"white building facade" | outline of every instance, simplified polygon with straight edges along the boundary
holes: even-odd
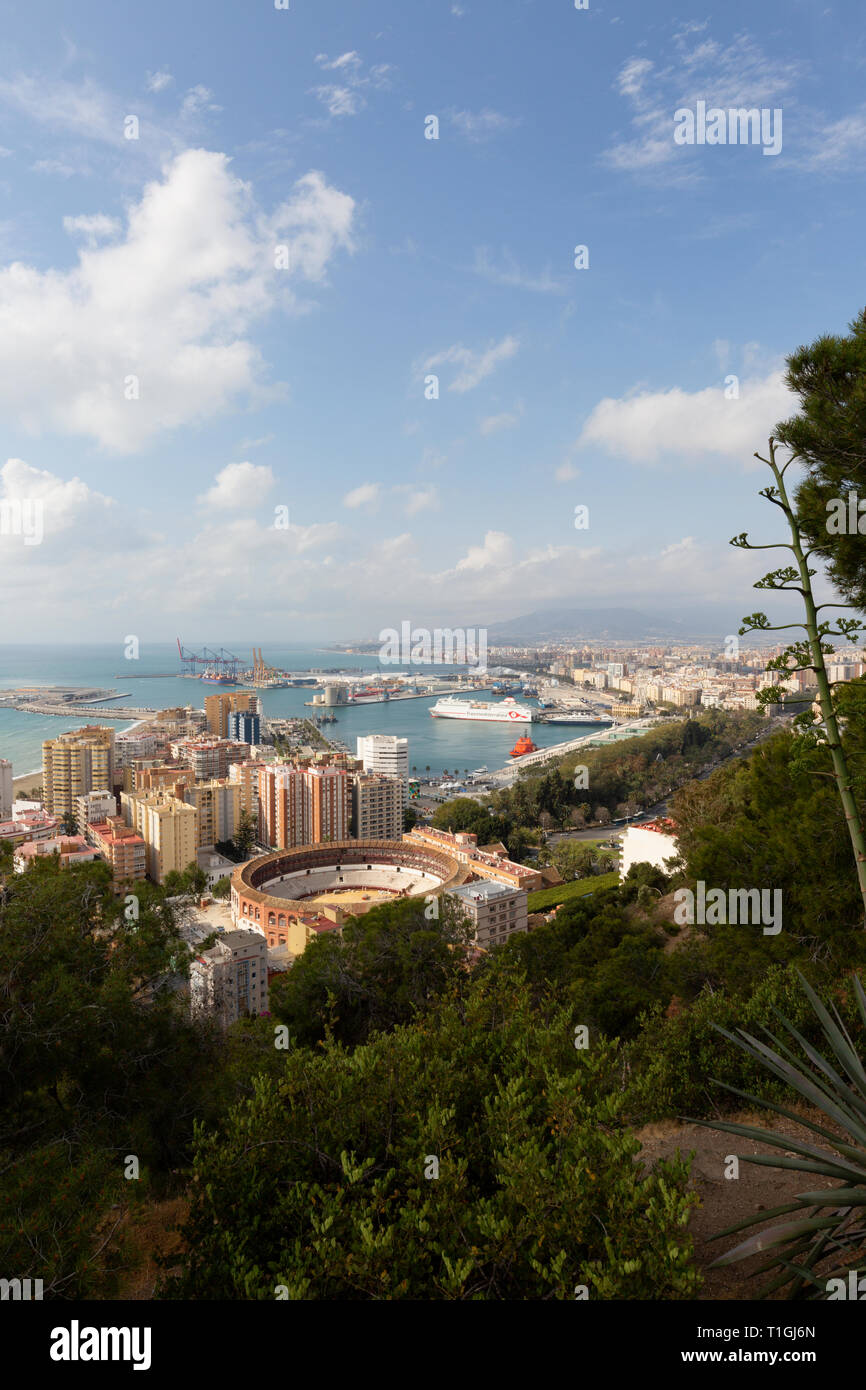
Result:
[[[224,933],[212,948],[194,957],[190,965],[190,994],[193,1013],[205,1012],[216,1017],[224,1029],[244,1017],[262,1014],[268,1011],[267,943],[264,934],[248,928]]]
[[[356,756],[362,763],[365,772],[381,773],[388,776],[401,778],[403,786],[403,805],[408,803],[409,759],[408,738],[379,734],[357,737]]]

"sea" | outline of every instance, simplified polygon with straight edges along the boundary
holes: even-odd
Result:
[[[99,687],[115,691],[124,698],[105,702],[105,722],[120,730],[131,727],[134,721],[111,719],[111,704],[157,709],[188,705],[202,709],[205,695],[232,688],[182,676],[176,643],[141,643],[137,660],[125,659],[123,644],[0,644],[0,688],[48,685]],[[451,773],[460,777],[484,765],[492,771],[508,764],[510,750],[521,733],[528,732],[540,749],[605,729],[606,725],[518,725],[435,719],[428,714],[436,696],[327,710],[336,715],[337,722],[323,726],[323,733],[346,744],[353,753],[357,736],[380,732],[409,739],[409,763],[421,775]],[[0,707],[0,757],[12,760],[14,777],[40,771],[43,740],[93,721],[91,716],[44,716]],[[377,656],[341,652],[323,647],[270,645],[262,641],[265,661],[278,669],[302,673],[314,668],[397,673],[403,668],[382,665]],[[266,717],[310,717],[313,687],[259,691]],[[442,666],[412,666],[412,674],[443,674]],[[245,646],[227,648],[252,667],[252,656]]]

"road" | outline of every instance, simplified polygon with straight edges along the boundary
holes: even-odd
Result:
[[[651,807],[643,810],[636,817],[611,821],[608,826],[599,826],[577,831],[553,832],[548,835],[547,842],[552,845],[562,840],[582,841],[587,840],[599,840],[621,837],[628,825],[638,825],[668,815],[668,803],[666,799]],[[759,731],[757,735],[726,759],[714,763],[708,768],[688,780],[705,780],[720,767],[743,758],[753,751],[758,744],[764,741],[787,721],[779,717],[768,721],[768,727]]]

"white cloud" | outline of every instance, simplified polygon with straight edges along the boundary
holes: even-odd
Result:
[[[500,266],[493,264],[487,247],[481,247],[476,250],[475,262],[473,268],[476,273],[495,284],[540,293],[564,294],[567,289],[565,279],[553,277],[548,267],[539,274],[523,271],[511,252],[503,249]]]
[[[493,343],[482,352],[475,352],[458,344],[431,356],[423,364],[423,370],[427,371],[442,364],[457,364],[461,369],[448,388],[462,394],[474,388],[493,373],[497,366],[515,355],[519,347],[519,340],[509,335],[497,343]]]
[[[335,116],[351,116],[356,114],[364,104],[363,99],[359,94],[346,87],[342,87],[332,84],[318,86],[313,89],[314,93],[327,108],[330,115]]]
[[[450,119],[460,133],[472,143],[479,143],[516,128],[521,124],[521,118],[514,118],[488,108],[477,112],[453,110],[449,112]]]
[[[41,77],[20,74],[12,78],[0,79],[0,101],[35,123],[59,129],[68,135],[80,136],[121,147],[128,144],[123,135],[123,112],[118,104],[90,79],[77,83],[60,80],[48,81]]]
[[[328,60],[327,55],[323,54],[316,55],[316,62],[325,70],[347,71],[355,74],[362,68],[362,61],[358,53],[354,51],[345,53],[333,60]]]
[[[862,168],[866,162],[866,110],[862,109],[835,121],[824,121],[808,137],[809,150],[804,161],[806,167],[816,172],[832,172],[839,170]]]
[[[398,560],[405,559],[410,556],[415,544],[414,538],[411,533],[406,532],[397,536],[381,540],[378,547],[382,558],[390,564]]]
[[[414,516],[425,510],[434,510],[438,508],[439,502],[438,490],[433,484],[425,487],[401,489],[408,492],[405,508],[407,516]]]
[[[266,435],[241,441],[239,448],[243,451],[247,451],[251,449],[264,446],[273,441],[275,437],[272,432]]]
[[[117,236],[121,230],[121,224],[119,219],[102,214],[67,216],[63,218],[63,228],[71,237],[79,233],[86,241],[88,246],[93,247],[100,241]]]
[[[574,480],[580,476],[580,471],[571,461],[566,461],[558,467],[555,473],[556,482],[565,483]]]
[[[198,499],[204,506],[237,511],[254,509],[262,503],[274,486],[276,480],[270,466],[256,465],[245,461],[226,465],[216,476],[214,486]]]
[[[361,635],[374,626],[397,626],[405,615],[430,626],[470,624],[523,613],[549,603],[570,603],[637,606],[651,616],[661,602],[669,612],[683,602],[724,601],[732,606],[731,623],[752,606],[746,589],[766,568],[766,558],[733,550],[723,541],[675,533],[614,550],[577,542],[564,513],[561,542],[525,547],[505,532],[491,530],[448,568],[432,570],[424,558],[424,538],[406,533],[380,538],[377,527],[344,528],[332,521],[277,528],[266,510],[257,517],[214,508],[197,528],[184,522],[184,584],[177,584],[177,538],[172,534],[139,535],[119,503],[92,490],[78,478],[67,481],[15,459],[0,469],[0,499],[40,498],[44,503],[44,541],[30,546],[9,535],[0,544],[0,603],[8,639],[27,640],[37,631],[44,640],[111,640],[131,631],[164,641],[164,614],[177,616],[178,629],[240,631],[253,603],[263,626],[284,624],[311,637]],[[68,590],[70,557],[76,557],[75,603],[60,602]],[[431,548],[438,564],[444,548],[438,540]],[[399,565],[399,587],[393,585],[395,565]]]
[[[336,521],[326,523],[314,523],[308,526],[289,525],[288,531],[296,543],[297,551],[301,554],[313,551],[320,551],[323,547],[331,544],[338,540],[343,534],[343,529]]]
[[[617,74],[615,88],[631,108],[632,136],[616,141],[601,154],[604,161],[618,171],[658,176],[664,169],[667,177],[687,181],[698,177],[695,161],[701,154],[701,148],[674,145],[674,112],[681,108],[694,109],[698,99],[706,102],[707,108],[784,107],[787,126],[797,83],[806,68],[799,62],[767,56],[748,34],[740,34],[726,46],[712,40],[693,41],[692,36],[700,31],[692,25],[682,29],[674,38],[673,50],[661,67],[645,56],[629,58]]]
[[[186,92],[181,107],[181,114],[186,117],[196,116],[204,112],[220,112],[223,108],[213,102],[213,94],[205,85],[197,84]]]
[[[110,450],[133,452],[164,431],[212,417],[244,395],[264,397],[275,390],[265,386],[261,355],[245,335],[254,323],[278,307],[297,310],[296,281],[323,282],[328,264],[339,249],[350,250],[354,203],[313,170],[297,181],[289,199],[268,216],[256,210],[249,187],[231,173],[226,155],[190,149],[172,161],[129,210],[125,239],[110,245],[82,250],[73,269],[42,271],[17,261],[0,270],[0,412],[32,434],[47,430],[92,438]],[[291,271],[275,270],[274,245],[289,244]],[[138,377],[138,399],[129,381]]]
[[[0,482],[3,500],[23,502],[27,499],[38,500],[42,505],[44,517],[44,531],[47,538],[58,532],[67,532],[73,529],[82,532],[82,543],[94,543],[104,525],[112,523],[110,513],[117,506],[111,499],[93,490],[77,476],[65,482],[50,472],[37,469],[19,458],[9,458],[0,470]],[[0,552],[6,548],[0,544]]]
[[[334,117],[354,116],[367,105],[365,93],[371,89],[378,90],[386,89],[390,86],[391,74],[394,70],[390,64],[374,65],[365,71],[362,57],[355,50],[346,52],[334,59],[329,59],[327,54],[317,54],[315,61],[325,71],[334,72],[340,80],[312,88],[312,92]]]
[[[86,166],[81,163],[72,163],[68,160],[60,159],[42,159],[34,162],[31,167],[34,172],[55,175],[65,178],[70,178],[78,174],[85,174],[89,172]]]
[[[350,508],[355,509],[377,503],[380,495],[380,483],[364,483],[343,496],[343,505]]]
[[[487,531],[482,546],[471,546],[464,557],[457,562],[456,567],[457,572],[482,570],[492,567],[500,568],[510,565],[513,556],[514,544],[511,537],[500,531]]]
[[[796,409],[796,400],[785,386],[782,372],[777,370],[764,377],[746,378],[739,382],[739,399],[726,399],[724,387],[708,387],[692,393],[676,388],[658,392],[642,391],[619,399],[605,398],[594,407],[579,437],[578,446],[600,446],[610,454],[641,463],[653,463],[662,455],[673,455],[688,459],[716,455],[743,461],[746,466],[758,466],[753,459],[754,451],[763,447],[776,424]]]
[[[168,71],[163,69],[154,73],[148,72],[147,75],[146,86],[149,91],[157,93],[163,90],[168,86],[173,83],[174,78]]]
[[[519,423],[522,416],[522,410],[513,412],[505,412],[495,415],[486,417],[480,422],[479,431],[484,437],[505,430],[513,428]]]

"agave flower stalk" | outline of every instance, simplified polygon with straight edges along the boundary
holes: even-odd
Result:
[[[866,918],[866,834],[854,790],[839,725],[833,694],[834,683],[829,680],[825,657],[835,649],[823,640],[828,637],[851,641],[865,626],[857,620],[840,618],[833,624],[819,618],[819,613],[826,608],[848,608],[852,605],[834,603],[816,604],[811,583],[815,570],[809,568],[809,558],[819,547],[808,546],[786,488],[784,474],[798,456],[795,452],[781,467],[777,462],[775,440],[769,441],[769,458],[755,454],[773,473],[775,484],[761,490],[760,495],[784,511],[792,540],[768,545],[751,545],[745,532],[732,539],[731,544],[739,548],[752,550],[784,548],[792,552],[796,566],[786,566],[764,576],[753,587],[800,594],[805,608],[805,622],[773,626],[764,613],[758,612],[743,619],[740,636],[752,631],[781,631],[793,628],[805,630],[807,640],[795,642],[767,664],[767,669],[790,675],[798,671],[811,670],[815,676],[824,730],[820,730],[811,711],[797,716],[795,723],[805,730],[812,747],[823,742],[829,749],[835,781],[848,829]],[[765,706],[777,698],[775,687],[767,687],[758,694],[759,702]]]

